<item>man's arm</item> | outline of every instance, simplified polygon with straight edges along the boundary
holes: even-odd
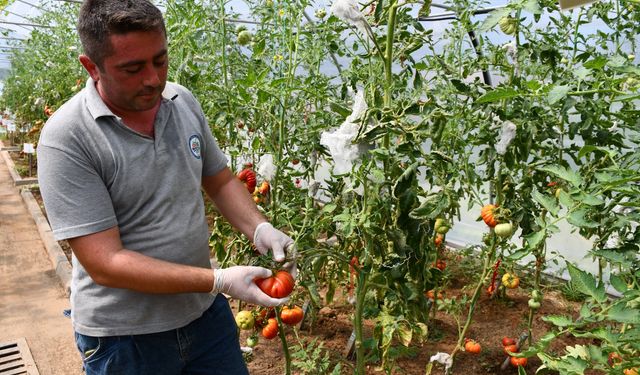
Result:
[[[256,226],[261,223],[267,221],[265,217],[260,213],[251,197],[244,186],[233,174],[228,167],[213,176],[202,177],[202,185],[204,190],[214,202],[218,210],[234,227],[240,231],[250,239],[253,240]]]
[[[211,269],[176,264],[157,259],[123,248],[118,228],[114,227],[104,231],[70,239],[68,241],[73,250],[75,255],[95,282],[103,286],[128,289],[146,293],[163,293],[210,292],[213,286],[214,275]]]
[[[204,189],[213,200],[221,214],[237,229],[247,236],[254,244],[259,252],[264,255],[271,249],[275,261],[280,262],[285,261],[286,254],[295,259],[295,249],[294,242],[289,236],[272,226],[260,212],[244,186],[232,173],[228,168],[224,169],[215,175],[203,178],[202,183]],[[297,273],[295,260],[284,265],[290,269],[293,275]]]
[[[272,272],[268,269],[260,267],[240,266],[214,270],[176,264],[149,257],[123,248],[121,243],[118,229],[115,227],[104,231],[85,236],[74,238],[69,240],[76,256],[96,283],[108,287],[129,289],[139,292],[161,294],[200,292],[206,293],[214,291],[218,293],[226,293],[233,297],[252,303],[267,306],[275,306],[286,302],[287,298],[279,299],[270,297],[260,290],[253,280],[271,276]]]

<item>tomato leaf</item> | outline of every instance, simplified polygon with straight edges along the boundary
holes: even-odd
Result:
[[[552,174],[570,183],[575,187],[579,187],[582,183],[582,178],[577,173],[562,166],[558,165],[551,165],[547,166],[538,168],[539,170],[547,172]]]
[[[609,149],[602,147],[591,145],[584,145],[580,150],[577,157],[581,158],[585,156],[586,154],[590,153],[601,152],[608,156],[608,157],[613,159],[614,158],[618,155],[618,152],[614,150]]]
[[[416,171],[419,165],[420,164],[416,162],[407,168],[404,172],[396,181],[393,188],[393,194],[396,199],[403,195],[407,190],[411,189],[414,184],[416,180]]]
[[[450,205],[450,200],[448,195],[433,195],[428,198],[418,207],[414,209],[410,212],[409,216],[414,219],[434,219],[438,216],[442,214]]]
[[[573,333],[574,336],[581,338],[586,338],[602,340],[606,342],[614,344],[618,342],[620,334],[615,333],[611,332],[610,328],[599,327],[593,329],[590,331],[583,332],[575,331]]]
[[[542,229],[542,230],[535,232],[532,233],[526,236],[525,237],[525,238],[527,242],[527,249],[534,249],[538,247],[544,240],[547,234],[546,229]]]
[[[571,283],[578,291],[591,297],[598,302],[604,302],[606,298],[604,286],[602,283],[596,285],[596,280],[593,275],[582,270],[581,270],[571,263],[567,262],[567,266],[571,279]]]
[[[609,280],[613,288],[617,291],[621,293],[627,292],[628,288],[626,282],[618,275],[616,274],[611,274]]]
[[[550,213],[554,216],[557,216],[559,211],[559,207],[556,201],[553,197],[541,193],[537,190],[533,190],[532,195],[533,199],[537,202],[543,207]]]
[[[337,113],[341,116],[345,118],[349,116],[350,115],[352,111],[349,109],[335,102],[330,102],[329,105],[332,111],[336,112]]]
[[[516,97],[521,93],[510,87],[501,87],[487,92],[476,100],[476,103],[480,104],[485,103],[495,102],[500,100],[505,99]]]
[[[513,261],[516,261],[521,259],[530,254],[530,250],[528,249],[521,249],[507,256],[506,259]]]
[[[640,309],[629,307],[627,305],[627,301],[621,301],[612,306],[609,311],[607,315],[609,319],[622,323],[631,324],[635,325],[640,324]]]
[[[570,317],[562,315],[549,315],[547,316],[543,316],[542,319],[544,321],[552,324],[558,327],[567,327],[572,325],[573,321]]]
[[[559,86],[553,86],[550,91],[549,91],[547,96],[547,100],[550,105],[552,105],[565,98],[569,92],[571,87],[567,86],[561,85]]]
[[[584,208],[580,208],[572,212],[566,220],[571,224],[581,228],[596,228],[600,226],[600,224],[587,218],[588,210]]]
[[[559,202],[563,205],[567,207],[572,207],[575,203],[571,196],[566,192],[563,190],[561,190],[558,195]]]
[[[607,250],[601,249],[603,250],[595,250],[591,252],[594,256],[596,256],[616,265],[628,266],[632,266],[632,263],[629,261],[627,259],[623,253],[611,250]]]
[[[400,324],[398,328],[397,329],[398,336],[402,344],[407,347],[411,344],[413,331],[412,330],[407,324]]]
[[[538,0],[526,0],[528,1],[524,1],[522,5],[524,9],[533,14],[541,14],[542,10],[539,4]]]
[[[489,13],[488,17],[485,20],[480,26],[478,30],[481,32],[485,32],[490,30],[497,25],[500,19],[510,14],[512,9],[506,7],[502,7],[493,11]]]

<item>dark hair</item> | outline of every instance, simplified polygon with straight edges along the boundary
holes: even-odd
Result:
[[[77,28],[83,48],[85,54],[101,69],[105,58],[113,52],[108,38],[112,35],[124,34],[136,31],[161,31],[166,35],[166,29],[161,11],[148,0],[84,0],[80,9]]]

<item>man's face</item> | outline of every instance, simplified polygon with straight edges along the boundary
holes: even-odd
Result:
[[[114,111],[122,115],[150,110],[154,108],[160,99],[166,83],[168,67],[168,59],[166,38],[162,32],[134,32],[121,35],[112,35],[110,39],[113,53],[105,58],[101,69],[95,69],[97,84],[98,91],[103,99]]]

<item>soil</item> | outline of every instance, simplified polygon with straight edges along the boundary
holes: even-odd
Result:
[[[15,169],[18,174],[23,178],[35,177],[37,168],[36,162],[36,158],[32,156],[31,163],[31,167],[29,161],[29,155],[22,152],[15,152],[13,151],[9,153],[15,165]]]
[[[501,339],[506,336],[517,337],[526,332],[526,323],[529,311],[527,302],[529,297],[524,280],[519,288],[508,291],[506,297],[490,299],[485,292],[478,301],[467,336],[482,344],[482,352],[477,355],[461,352],[456,354],[452,374],[518,374],[517,368],[509,365],[503,371],[500,366],[507,357],[502,351]],[[319,370],[322,361],[310,362],[316,372],[305,372],[319,374],[330,373],[337,363],[341,363],[341,374],[353,374],[354,358],[345,359],[345,349],[352,332],[352,315],[355,308],[347,302],[346,296],[336,296],[334,304],[314,312],[315,322],[305,318],[303,329],[286,327],[286,335],[290,352],[300,352],[299,342],[307,346],[307,355],[311,354],[316,346],[308,347],[309,343],[314,340],[322,344],[323,351],[321,357],[328,356],[324,362],[330,362],[329,370]],[[439,352],[450,353],[456,345],[458,325],[451,315],[438,311],[430,324],[428,339],[422,343],[415,343],[396,359],[392,374],[423,374],[431,356]],[[283,348],[278,338],[269,341],[261,337],[258,344],[247,358],[251,375],[280,375],[284,373]],[[549,315],[576,315],[581,303],[567,300],[556,286],[546,290],[544,300],[533,321],[533,339],[539,338],[552,328],[540,318]],[[464,276],[470,274],[468,269],[462,269],[458,261],[449,261],[449,271],[455,276],[446,290],[445,298],[455,298],[464,293],[470,295],[468,288],[462,288],[469,283]],[[550,349],[560,351],[566,346],[578,343],[575,339],[568,337],[554,341]],[[525,369],[528,374],[534,374],[541,363],[536,357],[530,359]],[[385,373],[380,368],[380,363],[368,363],[367,374]],[[437,375],[444,374],[444,367],[437,363],[431,373]],[[240,341],[243,346],[251,331],[241,331]],[[70,259],[70,248],[64,240],[59,243]],[[42,201],[37,189],[33,189],[34,196],[42,208]],[[238,301],[230,300],[233,310],[238,311]],[[450,250],[449,259],[460,256]],[[372,328],[371,322],[367,322],[366,330],[370,333]],[[294,367],[292,373],[297,374],[305,373]],[[401,344],[395,344],[399,349]]]
[[[478,355],[462,352],[456,354],[452,374],[518,374],[517,369],[509,364],[504,371],[500,367],[507,357],[502,350],[501,339],[506,336],[517,337],[526,331],[526,323],[529,311],[527,302],[529,297],[525,289],[519,288],[514,290],[509,290],[506,298],[491,299],[485,294],[479,299],[473,318],[473,322],[466,336],[482,344],[482,351]],[[334,362],[344,361],[343,354],[352,331],[351,316],[355,308],[343,300],[321,310],[317,315],[317,319],[309,328],[298,330],[297,335],[306,343],[314,339],[320,340]],[[435,318],[430,325],[428,338],[424,343],[411,345],[412,353],[397,359],[393,374],[423,374],[431,356],[439,352],[450,353],[456,346],[458,327],[453,317],[442,312],[437,312]],[[254,375],[279,375],[284,373],[283,351],[279,340],[275,339],[270,342],[261,337],[249,363],[250,372]],[[544,300],[533,321],[533,333],[534,341],[552,328],[540,318],[546,315],[559,314],[575,316],[579,303],[567,301],[559,291],[546,291]],[[450,299],[461,295],[464,279],[457,284],[447,288],[446,297]],[[551,349],[560,351],[567,345],[576,345],[575,339],[559,339],[551,345]],[[530,358],[525,370],[530,375],[542,364],[538,358]],[[379,369],[380,363],[372,363],[367,366],[367,374],[385,373]],[[287,327],[287,341],[295,345],[298,341],[292,327]],[[342,374],[351,374],[355,361],[346,361],[342,366]],[[433,367],[432,374],[444,374],[444,367],[438,364]],[[241,333],[241,344],[248,335],[245,331]],[[372,325],[368,322],[369,332]]]

